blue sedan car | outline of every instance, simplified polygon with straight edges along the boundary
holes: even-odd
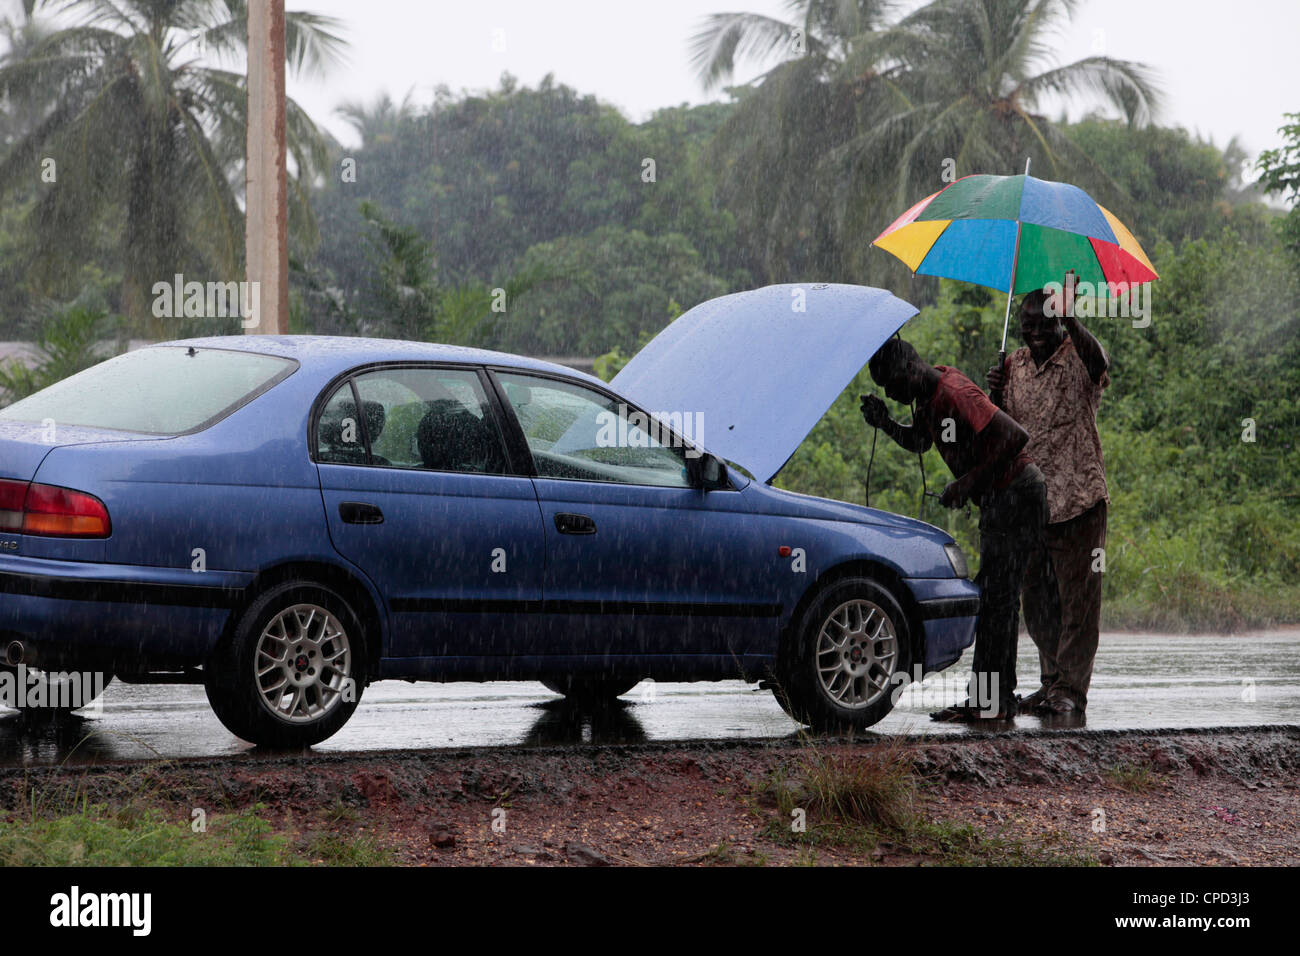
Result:
[[[203,683],[216,716],[237,736],[264,746],[300,746],[322,741],[345,725],[369,682],[386,679],[441,681],[537,680],[563,695],[595,702],[624,693],[642,679],[767,681],[788,713],[816,727],[867,727],[889,712],[903,680],[951,665],[973,640],[979,594],[951,537],[930,525],[877,510],[780,491],[706,451],[593,377],[529,358],[441,345],[338,337],[249,336],[197,339],[151,346],[113,358],[0,411],[0,666],[50,677],[96,671],[129,683]]]

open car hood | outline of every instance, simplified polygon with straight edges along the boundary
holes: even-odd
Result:
[[[838,396],[885,341],[919,310],[882,289],[846,284],[782,284],[708,300],[680,316],[635,355],[611,383],[617,391],[664,422],[683,420],[695,425],[691,438],[701,447],[748,470],[759,482],[767,482],[779,471]]]

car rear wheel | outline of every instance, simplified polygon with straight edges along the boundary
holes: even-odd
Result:
[[[242,613],[229,640],[219,646],[204,672],[208,699],[221,722],[235,735],[264,747],[307,747],[326,739],[342,728],[357,707],[365,681],[365,641],[357,618],[345,600],[326,588],[306,582],[290,582],[270,588]]]
[[[911,640],[907,620],[897,601],[885,587],[868,577],[843,578],[826,588],[808,607],[782,652],[775,692],[784,710],[797,720],[819,730],[863,729],[878,722],[893,709],[896,691],[906,677],[911,664]]]
[[[564,696],[574,703],[593,705],[608,704],[621,695],[628,692],[640,682],[640,678],[570,677],[542,680],[543,685],[553,692]]]

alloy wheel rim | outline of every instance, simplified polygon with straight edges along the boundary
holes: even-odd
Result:
[[[886,694],[897,665],[899,646],[897,634],[889,615],[877,604],[865,599],[854,599],[842,603],[826,617],[818,635],[815,665],[823,692],[836,704],[847,709],[860,709],[873,705]]]
[[[264,705],[278,718],[293,723],[310,723],[320,720],[340,704],[352,675],[352,651],[346,632],[336,616],[317,604],[297,604],[276,614],[261,632],[254,657],[254,668],[259,692]]]

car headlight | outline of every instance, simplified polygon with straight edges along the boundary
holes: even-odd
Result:
[[[960,546],[954,543],[943,546],[955,574],[959,578],[969,578],[969,569],[966,557]]]

